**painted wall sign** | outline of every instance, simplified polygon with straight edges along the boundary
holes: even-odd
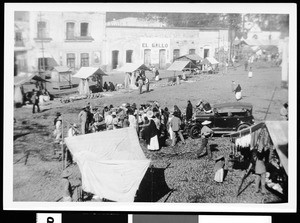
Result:
[[[151,64],[158,64],[160,60],[160,50],[166,50],[166,54],[164,54],[166,58],[165,59],[167,60],[171,57],[168,55],[170,51],[170,38],[142,38],[140,39],[141,47],[142,51],[144,52],[144,50],[151,50],[150,55],[151,60]],[[144,53],[143,53],[140,55],[144,55]]]

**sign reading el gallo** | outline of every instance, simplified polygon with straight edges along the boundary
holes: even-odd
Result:
[[[141,47],[145,49],[168,49],[170,46],[170,39],[168,38],[141,38]]]

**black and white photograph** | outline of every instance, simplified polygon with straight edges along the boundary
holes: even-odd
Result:
[[[281,3],[110,3],[5,3],[4,73],[4,145],[3,149],[4,199],[4,210],[58,210],[119,211],[258,212],[296,212],[296,131],[297,97],[296,49],[297,17],[295,4]]]

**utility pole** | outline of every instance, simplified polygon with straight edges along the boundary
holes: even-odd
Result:
[[[42,49],[41,47],[42,53],[42,69],[44,73],[45,71],[45,65],[44,50],[44,44],[43,40],[44,36],[44,29],[42,29],[41,40]],[[42,22],[42,15],[40,11],[39,15],[40,19],[40,22]],[[46,88],[46,81],[45,83],[45,90]],[[42,76],[41,74],[40,76]]]

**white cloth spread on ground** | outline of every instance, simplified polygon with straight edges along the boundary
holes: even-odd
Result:
[[[106,131],[71,137],[65,139],[67,145],[80,169],[82,177],[82,187],[84,191],[92,193],[100,197],[114,201],[125,202],[133,202],[137,190],[150,162],[145,156],[140,146],[135,128],[122,128],[117,130]]]

